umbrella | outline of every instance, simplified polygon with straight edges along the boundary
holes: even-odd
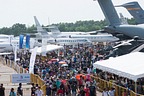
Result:
[[[62,64],[61,67],[68,67],[68,64]]]
[[[54,59],[54,58],[49,61],[57,61],[57,59]]]
[[[60,61],[59,64],[66,64],[66,62],[64,61]]]
[[[53,62],[51,61],[46,62],[49,64],[50,64]]]
[[[86,78],[86,76],[82,74],[77,74],[76,77],[77,80],[80,80],[80,76],[82,76],[85,80]]]

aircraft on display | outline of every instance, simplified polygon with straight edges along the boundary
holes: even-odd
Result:
[[[48,43],[62,45],[72,45],[85,44],[90,44],[93,43],[89,40],[84,38],[73,38],[75,39],[71,38],[48,38],[47,41]]]
[[[57,38],[63,38],[68,39],[66,38],[71,38],[71,41],[73,39],[74,40],[78,38],[84,40],[82,39],[87,39],[91,41],[92,42],[109,42],[118,41],[119,39],[110,34],[93,35],[87,34],[80,32],[82,33],[76,33],[78,32],[74,33],[76,32],[64,33],[66,32],[61,33],[58,28],[54,26],[50,27],[51,32],[48,32],[42,28],[36,17],[34,15],[34,18],[37,28],[38,33],[42,32],[42,33],[46,32],[44,33],[50,36],[47,37],[51,37],[59,39]]]
[[[0,34],[0,52],[11,52],[15,49],[13,48],[17,46],[17,49],[19,49],[19,36],[17,37],[12,36],[14,35],[8,35]],[[30,47],[33,48],[35,46],[41,46],[41,44],[39,44],[39,43],[34,40],[36,39],[31,38],[30,41]],[[25,36],[24,38],[23,42],[23,46],[25,46],[26,40]]]
[[[47,28],[51,31],[47,33],[51,34],[49,35],[56,36],[61,35],[62,36],[66,35],[66,36],[70,34],[75,35],[90,35],[89,32],[60,32],[60,31],[57,26],[51,25],[53,26],[45,27],[43,28]]]
[[[40,24],[36,18],[35,16],[34,19],[37,27],[37,31],[38,33],[36,35],[36,41],[39,41],[37,42],[42,43],[43,39],[45,39],[47,44],[49,43],[53,44],[66,45],[71,45],[86,44],[90,44],[91,43],[88,39],[82,38],[74,38],[60,37],[62,38],[53,37],[53,35],[49,34],[47,31],[42,28]],[[63,35],[58,35],[61,36]],[[65,36],[64,34],[63,36]]]
[[[132,25],[121,24],[121,22],[115,9],[113,4],[111,0],[97,0],[105,16],[105,17],[109,24],[109,26],[105,27],[104,30],[105,31],[114,35],[115,36],[119,37],[121,36],[125,37],[126,36],[129,38],[122,38],[125,39],[135,38],[133,37],[137,36],[141,39],[144,39],[144,24]]]
[[[14,35],[10,35],[0,34],[0,52],[8,52],[12,50],[13,50],[12,47],[11,43],[13,38],[14,38]]]
[[[88,39],[93,42],[109,42],[118,41],[119,39],[118,38],[113,36],[114,35],[108,34],[101,34],[99,35],[70,35],[69,38],[84,38]]]
[[[37,28],[37,32],[41,34],[41,33],[50,34],[48,35],[52,37],[55,36],[60,35],[65,36],[63,35],[73,34],[77,35],[80,34],[87,35],[90,33],[84,32],[60,32],[60,31],[57,26],[56,26],[42,27],[39,22],[37,18],[35,17],[37,16],[34,16],[34,20]],[[50,32],[48,32],[42,28],[46,28],[50,29]]]
[[[137,24],[143,24],[144,22],[144,11],[138,3],[139,2],[131,2],[127,3],[120,5],[114,7],[123,7],[127,9],[129,13],[133,16],[136,21]]]

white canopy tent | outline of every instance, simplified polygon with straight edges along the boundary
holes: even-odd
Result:
[[[125,55],[113,58],[113,57],[110,58],[106,60],[100,61],[98,61],[93,64],[94,68],[101,69],[101,70],[116,74],[117,75],[128,78],[135,81],[136,82],[138,78],[144,77],[144,53],[138,52],[133,52],[135,53],[130,53]]]
[[[42,47],[39,47],[37,50],[37,54],[41,54],[43,52],[47,52],[56,50],[61,49],[63,49],[63,46],[53,45],[46,45],[46,50],[42,50]],[[31,49],[30,51],[31,53],[33,49]]]

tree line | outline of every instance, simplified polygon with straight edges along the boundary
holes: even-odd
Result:
[[[70,32],[68,31],[73,32],[75,31],[86,32],[100,30],[104,28],[106,26],[108,26],[108,22],[107,24],[106,20],[94,21],[95,20],[91,20],[87,21],[78,21],[74,23],[65,23],[51,24],[56,26],[58,27],[60,31],[65,32]],[[36,33],[36,26],[34,25],[27,27],[26,28],[26,24],[21,24],[17,23],[13,25],[11,26],[13,27],[6,27],[0,28],[0,34],[14,35],[17,36],[21,34],[32,33]],[[129,24],[136,24],[135,19],[131,18],[132,19],[127,19]],[[45,27],[49,26],[47,25],[45,26],[43,27]],[[45,30],[49,31],[48,29]]]

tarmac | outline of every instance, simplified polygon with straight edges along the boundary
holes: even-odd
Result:
[[[9,96],[10,90],[12,88],[14,88],[16,93],[17,90],[18,84],[18,83],[13,84],[12,82],[11,84],[11,75],[13,74],[17,74],[17,72],[13,69],[5,65],[1,64],[0,65],[0,84],[3,84],[5,88],[5,96]],[[30,87],[31,89],[31,85],[26,84],[22,84],[23,93],[24,95],[22,96],[30,96],[31,91]],[[102,96],[102,93],[98,92],[97,91],[97,96]]]

